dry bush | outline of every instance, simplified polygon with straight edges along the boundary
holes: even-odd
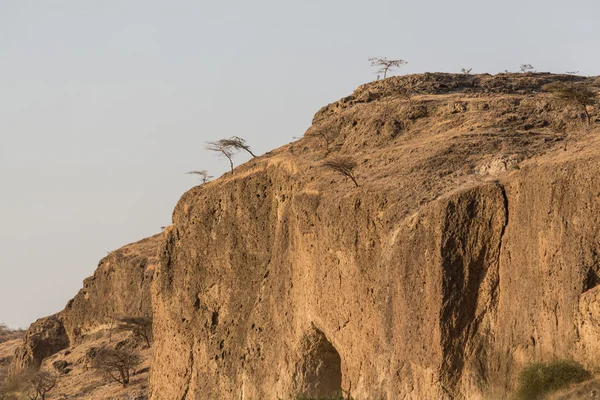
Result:
[[[152,339],[152,319],[149,317],[121,317],[116,319],[117,325],[115,329],[118,332],[130,332],[143,339],[148,347],[152,346],[151,345]]]
[[[136,366],[140,364],[141,359],[137,352],[130,349],[124,348],[116,349],[108,347],[103,347],[97,350],[93,360],[92,367],[101,372],[111,379],[119,383],[125,388],[130,382],[130,376]]]
[[[196,175],[199,177],[203,184],[207,183],[207,182],[214,177],[209,175],[207,170],[202,170],[198,171],[191,171],[186,173]]]
[[[575,106],[585,113],[586,119],[589,126],[591,123],[591,117],[588,111],[587,107],[595,104],[597,100],[597,93],[588,86],[574,83],[554,82],[544,86],[543,89],[552,94],[554,98],[565,103]]]
[[[520,68],[520,72],[523,73],[534,73],[536,72],[534,66],[530,64],[521,64]]]
[[[387,73],[389,69],[399,67],[403,65],[407,64],[407,62],[403,60],[389,60],[384,57],[375,57],[367,59],[371,62],[371,66],[376,66],[380,69],[376,72],[379,74],[383,73],[383,79],[386,79]]]
[[[357,166],[357,164],[352,158],[348,157],[337,157],[330,160],[324,162],[322,165],[327,168],[339,173],[344,176],[352,180],[356,187],[359,187],[354,170]]]
[[[46,371],[25,370],[21,374],[9,377],[0,389],[0,399],[18,399],[24,396],[31,400],[45,399],[47,394],[56,386],[58,379],[56,376]]]

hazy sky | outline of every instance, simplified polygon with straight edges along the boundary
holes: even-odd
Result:
[[[160,231],[160,226],[169,225],[172,208],[183,192],[198,182],[184,172],[194,169],[207,169],[216,176],[227,170],[227,163],[203,150],[203,142],[237,134],[247,139],[258,154],[302,136],[318,108],[351,93],[355,87],[376,77],[366,58],[376,55],[408,60],[401,74],[429,71],[458,72],[462,66],[477,72],[516,71],[521,63],[531,63],[540,71],[562,72],[576,70],[585,75],[598,75],[600,26],[597,22],[600,6],[598,0],[413,1],[301,0],[208,1],[198,0],[0,0],[0,221],[0,321],[23,327],[36,319],[62,309],[107,252]]]

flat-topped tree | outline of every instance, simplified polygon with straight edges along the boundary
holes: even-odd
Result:
[[[401,59],[395,60],[389,60],[384,57],[375,57],[367,59],[371,62],[371,66],[375,66],[379,67],[378,74],[383,73],[383,79],[386,79],[387,73],[390,69],[399,67],[403,65],[407,64],[407,62]]]
[[[322,164],[323,166],[336,172],[352,180],[356,187],[359,187],[354,170],[357,166],[357,164],[352,158],[348,157],[336,157],[327,161]]]
[[[224,144],[224,145],[234,149],[246,151],[248,153],[253,157],[257,156],[251,151],[250,146],[246,143],[245,139],[235,136],[228,138],[219,140]]]

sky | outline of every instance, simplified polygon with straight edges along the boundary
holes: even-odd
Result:
[[[502,1],[468,0],[362,0],[241,0],[217,1],[191,0],[0,0],[0,223],[0,322],[23,328],[36,319],[60,311],[107,252],[156,233],[171,221],[171,212],[182,193],[200,182],[186,171],[207,169],[215,177],[228,170],[228,162],[204,151],[204,142],[234,135],[244,137],[257,153],[263,153],[301,137],[318,108],[348,95],[361,84],[377,78],[367,59],[378,56],[405,60],[409,63],[393,73],[459,72],[461,68],[473,68],[473,73],[515,71],[526,62],[542,72],[578,71],[583,75],[599,75],[600,2],[596,0],[506,0]]]

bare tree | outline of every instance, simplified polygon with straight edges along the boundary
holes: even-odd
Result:
[[[151,345],[152,337],[152,319],[148,317],[122,317],[117,319],[116,331],[124,332],[131,332],[144,340],[148,347],[152,346]]]
[[[387,73],[390,69],[399,67],[403,65],[407,64],[407,62],[403,60],[389,60],[384,57],[374,57],[367,60],[371,62],[371,66],[379,67],[379,70],[376,72],[379,74],[383,73],[383,79],[386,79]]]
[[[544,90],[549,92],[558,100],[575,106],[580,108],[585,114],[588,125],[591,125],[591,117],[588,111],[587,107],[595,104],[597,99],[597,93],[587,86],[574,83],[553,82],[543,87]]]
[[[36,400],[38,399],[45,400],[46,394],[52,390],[56,386],[57,382],[57,377],[54,375],[46,371],[38,371],[36,372],[31,372],[27,375],[25,377],[29,385],[28,395],[31,400]]]
[[[222,139],[220,140],[206,143],[205,147],[207,150],[215,152],[229,160],[231,171],[233,173],[234,164],[233,163],[233,157],[238,149],[233,147]]]
[[[520,68],[520,72],[523,73],[527,73],[536,72],[534,69],[533,65],[529,64],[521,64]]]
[[[202,184],[204,184],[214,177],[209,175],[207,170],[201,170],[199,171],[191,171],[186,173],[189,174],[193,174],[198,175],[198,176],[202,182]]]
[[[354,170],[357,166],[357,164],[352,158],[348,157],[337,157],[327,161],[322,164],[325,167],[339,173],[348,178],[352,180],[356,187],[359,187]]]
[[[31,400],[45,400],[47,393],[51,391],[56,385],[58,380],[56,376],[46,371],[37,371],[30,369],[22,371],[19,375],[10,376],[4,383],[1,391],[0,392],[0,398],[20,398],[18,394],[24,395]]]
[[[246,143],[245,139],[235,136],[228,138],[219,140],[224,144],[224,145],[234,149],[246,151],[248,153],[253,157],[257,156],[251,151],[250,146]]]
[[[467,75],[471,74],[472,68],[467,69],[465,68],[461,68],[461,73]]]
[[[130,376],[135,367],[140,364],[141,360],[139,356],[136,352],[125,348],[115,349],[107,347],[104,347],[97,350],[92,366],[97,370],[105,374],[113,380],[119,383],[126,388],[130,381]]]

